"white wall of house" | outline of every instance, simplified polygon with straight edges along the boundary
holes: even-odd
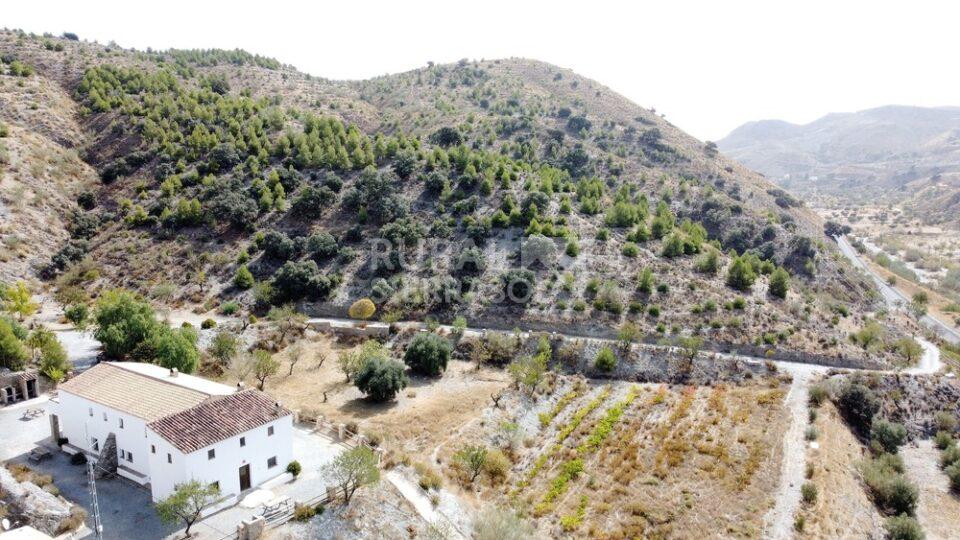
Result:
[[[288,464],[292,459],[293,416],[289,415],[267,424],[188,454],[184,455],[153,431],[147,428],[148,442],[156,447],[156,453],[149,453],[149,463],[152,474],[151,488],[153,501],[163,500],[173,492],[176,485],[192,480],[198,480],[206,485],[218,481],[221,493],[225,496],[240,494],[240,467],[249,464],[251,487],[255,487],[285,472]],[[268,466],[270,458],[276,458],[276,466]],[[208,456],[211,449],[214,453],[213,459]],[[272,426],[274,435],[267,435]],[[245,443],[241,447],[241,437]]]
[[[148,461],[150,469],[153,473],[151,477],[151,493],[154,501],[162,500],[172,493],[178,483],[182,483],[190,478],[186,471],[187,462],[184,455],[166,440],[160,437],[153,431],[148,428]]]
[[[118,453],[118,463],[124,467],[131,469],[144,476],[142,483],[150,482],[150,470],[148,462],[147,424],[141,419],[129,414],[101,405],[82,397],[61,390],[59,394],[59,403],[50,402],[50,412],[57,415],[62,436],[67,438],[70,444],[98,456],[100,451],[93,448],[93,438],[97,441],[101,450],[110,432],[115,435]]]

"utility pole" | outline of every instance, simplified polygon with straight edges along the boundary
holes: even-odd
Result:
[[[91,509],[94,525],[94,532],[96,540],[102,540],[102,534],[103,530],[100,511],[99,508],[97,492],[95,481],[95,465],[90,461],[87,462],[88,484],[88,488],[91,499]]]

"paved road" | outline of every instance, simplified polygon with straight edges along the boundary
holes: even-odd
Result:
[[[887,284],[885,280],[870,269],[863,261],[857,252],[843,235],[835,238],[842,253],[857,267],[863,270],[873,279],[886,302],[894,309],[900,309],[911,302],[909,298],[898,290]],[[925,315],[920,318],[920,323],[932,330],[945,340],[955,344],[960,343],[960,333],[941,321],[929,315]]]

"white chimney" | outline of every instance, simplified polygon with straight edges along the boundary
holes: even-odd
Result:
[[[236,391],[239,392],[243,390],[245,386],[243,381],[241,381],[237,383],[236,387]]]
[[[169,374],[170,377],[177,377],[179,372],[178,368],[171,368]]]

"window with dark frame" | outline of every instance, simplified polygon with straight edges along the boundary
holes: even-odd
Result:
[[[239,441],[240,445],[240,447],[244,447],[246,446],[246,442],[245,437],[240,437]]]
[[[215,457],[216,456],[215,449],[211,449],[207,451],[208,459],[209,460],[213,460]]]
[[[172,456],[169,452],[167,455],[167,461],[168,463],[172,463]]]
[[[272,468],[276,466],[277,464],[277,459],[274,455],[274,457],[269,458],[267,462],[268,468]]]
[[[267,435],[269,436],[273,436],[274,434],[274,426],[268,426]]]
[[[151,445],[151,453],[154,454],[156,453],[156,449],[155,445]]]

